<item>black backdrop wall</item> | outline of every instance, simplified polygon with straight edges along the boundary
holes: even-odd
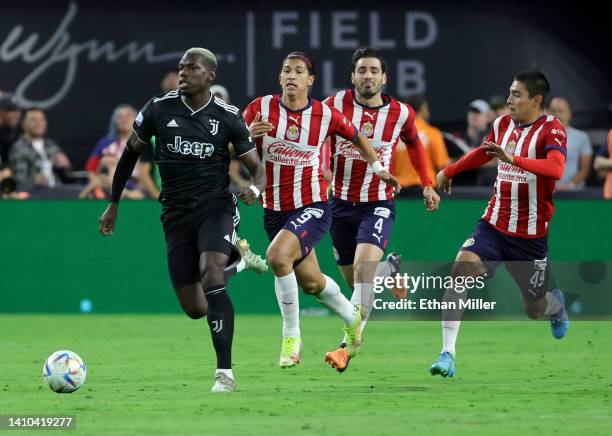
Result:
[[[112,108],[124,101],[139,106],[157,92],[162,73],[176,65],[184,49],[201,45],[217,53],[220,63],[218,82],[228,87],[234,104],[242,107],[257,95],[276,92],[278,69],[284,54],[297,49],[310,52],[318,64],[319,75],[312,95],[321,98],[349,84],[351,52],[358,46],[369,43],[382,49],[388,61],[389,93],[405,99],[410,93],[425,92],[430,98],[434,121],[444,124],[463,121],[470,100],[505,94],[515,72],[536,65],[550,76],[554,95],[568,96],[577,115],[576,124],[606,126],[610,121],[609,106],[612,101],[612,82],[610,64],[612,34],[602,11],[583,2],[569,9],[557,3],[461,2],[313,2],[215,2],[136,2],[16,2],[0,5],[0,90],[14,91],[24,105],[40,106],[48,111],[50,137],[58,139],[79,167],[99,137],[105,133]]]

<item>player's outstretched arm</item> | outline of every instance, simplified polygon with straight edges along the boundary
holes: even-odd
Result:
[[[261,192],[265,187],[266,182],[264,170],[260,159],[255,148],[253,149],[239,157],[242,163],[246,166],[253,181],[251,186],[242,189],[238,196],[248,205],[255,203]]]
[[[424,202],[427,211],[434,211],[438,209],[440,201],[440,197],[432,186],[432,182],[429,178],[426,170],[427,164],[427,157],[424,146],[417,135],[413,141],[405,141],[406,146],[406,150],[409,156],[411,162],[418,175],[423,187],[423,194]]]
[[[143,148],[146,144],[139,139],[134,132],[128,142],[120,158],[115,171],[113,179],[110,203],[99,219],[99,230],[102,235],[107,236],[113,234],[117,217],[118,204],[123,190],[133,171]]]
[[[359,133],[353,143],[359,152],[372,168],[375,174],[385,183],[393,186],[395,192],[399,192],[401,188],[399,181],[385,169],[379,161],[376,153],[369,140]]]
[[[480,146],[469,152],[456,162],[441,170],[436,177],[436,185],[439,190],[450,194],[451,179],[462,172],[477,168],[490,161],[494,157],[487,155],[487,146]]]

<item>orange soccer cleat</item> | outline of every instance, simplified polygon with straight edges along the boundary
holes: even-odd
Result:
[[[326,353],[325,358],[325,362],[331,365],[336,371],[341,372],[345,371],[347,369],[350,359],[349,355],[345,347],[341,347],[336,350]]]

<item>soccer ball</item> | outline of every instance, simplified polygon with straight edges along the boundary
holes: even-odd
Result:
[[[82,359],[74,352],[67,350],[61,350],[53,353],[46,361],[43,367],[43,376],[50,389],[58,393],[70,393],[76,391],[85,382],[86,376],[86,366]]]

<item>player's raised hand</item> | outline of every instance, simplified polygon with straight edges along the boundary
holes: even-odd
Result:
[[[442,169],[437,173],[436,178],[436,187],[443,192],[447,192],[450,196],[451,192],[451,187],[452,179],[447,177],[444,173]]]
[[[258,111],[248,128],[251,138],[258,138],[263,136],[272,130],[273,130],[274,126],[270,123],[266,121],[262,121],[261,115]]]
[[[395,193],[399,193],[401,189],[401,185],[399,181],[391,174],[388,171],[384,170],[378,174],[378,176],[381,180],[387,184],[392,186],[394,190]]]
[[[104,236],[108,236],[113,234],[117,217],[117,209],[118,205],[115,203],[109,203],[106,209],[101,216],[98,223],[100,233]]]
[[[237,195],[242,201],[248,205],[250,205],[254,204],[257,200],[257,196],[255,192],[249,187],[248,187],[240,190],[240,191]]]
[[[438,209],[440,201],[440,197],[432,186],[427,186],[423,188],[423,193],[424,201],[427,211],[434,211]]]
[[[500,160],[507,163],[512,164],[514,163],[513,156],[508,153],[498,145],[496,143],[489,141],[485,141],[483,145],[487,148],[486,155],[496,157]]]

